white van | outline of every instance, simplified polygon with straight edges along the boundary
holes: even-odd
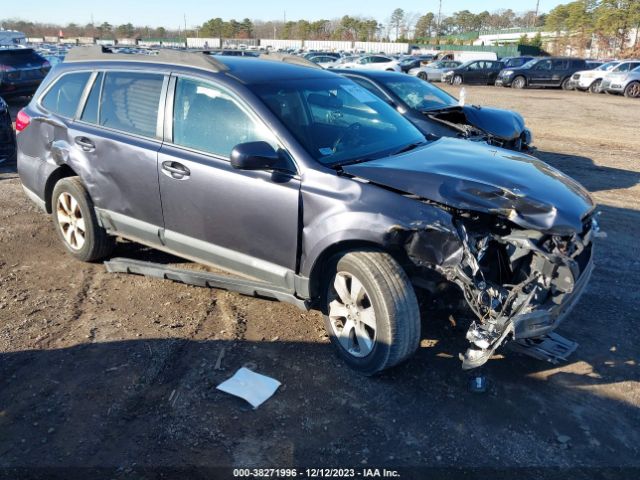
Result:
[[[449,51],[447,52],[439,52],[437,58],[439,60],[452,60],[456,61],[465,62],[473,60],[491,60],[495,61],[498,59],[496,52],[478,51]]]

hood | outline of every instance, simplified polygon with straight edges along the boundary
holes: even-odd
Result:
[[[522,134],[525,128],[525,123],[523,117],[519,114],[515,112],[507,110],[494,108],[474,106],[462,106],[463,110],[469,124],[491,135],[507,140],[516,139]]]
[[[583,218],[594,209],[594,205],[587,191],[577,182],[546,164],[530,156],[470,141],[450,138],[442,138],[423,147],[403,154],[343,167],[344,172],[380,185],[459,209],[482,212],[501,215],[519,226],[561,235],[567,235],[583,231]]]

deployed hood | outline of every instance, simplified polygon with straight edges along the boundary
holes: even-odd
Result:
[[[519,114],[515,112],[507,110],[494,108],[474,106],[462,106],[463,110],[469,124],[489,134],[505,139],[516,139],[522,134],[525,128],[525,123],[523,117]]]
[[[583,231],[583,218],[594,209],[594,205],[587,191],[575,181],[544,163],[530,156],[470,141],[448,138],[442,138],[423,147],[403,154],[343,167],[344,172],[377,184],[455,208],[502,215],[523,228],[530,228],[560,235],[567,235]]]
[[[488,135],[507,141],[518,139],[525,130],[525,122],[522,116],[517,112],[501,109],[471,105],[467,106],[451,106],[440,109],[430,110],[426,110],[422,113],[434,119],[446,121],[454,123],[462,123],[470,125]],[[463,114],[464,120],[458,117]]]

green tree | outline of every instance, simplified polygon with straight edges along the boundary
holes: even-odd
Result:
[[[428,38],[432,36],[432,30],[434,26],[435,15],[430,12],[420,17],[420,18],[416,24],[415,31],[415,38]]]
[[[403,25],[404,21],[405,14],[404,10],[400,8],[396,8],[393,12],[391,16],[390,22],[390,26],[395,29],[396,35],[396,39],[400,37],[400,30]]]

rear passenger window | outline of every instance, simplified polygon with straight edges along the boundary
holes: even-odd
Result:
[[[91,123],[98,124],[98,118],[99,102],[104,74],[101,71],[97,76],[93,84],[82,114],[81,116],[81,120]]]
[[[173,143],[179,145],[226,157],[230,157],[231,152],[236,145],[248,142],[265,141],[277,148],[276,142],[270,132],[261,124],[253,120],[245,110],[229,94],[207,83],[178,77],[176,88],[174,110]]]
[[[156,133],[159,105],[163,81],[163,76],[158,74],[126,72],[107,72],[104,77],[99,114],[99,125],[129,133],[150,137],[155,137]]]
[[[80,97],[91,74],[90,72],[79,72],[65,75],[61,77],[45,95],[41,102],[42,106],[49,111],[64,117],[73,118],[77,110]]]

